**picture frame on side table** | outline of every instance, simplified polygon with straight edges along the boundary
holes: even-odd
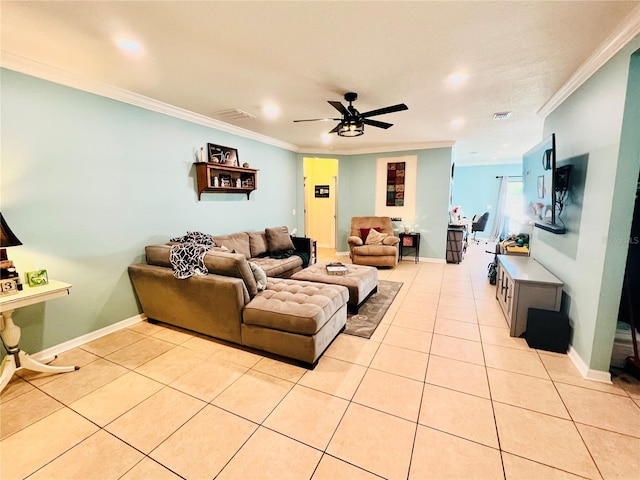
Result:
[[[25,273],[26,280],[30,288],[31,287],[36,287],[46,285],[49,283],[47,271],[44,269],[28,272]]]
[[[239,166],[239,160],[238,153],[237,149],[232,148],[214,144],[208,143],[207,145],[209,162],[215,163],[228,166]]]

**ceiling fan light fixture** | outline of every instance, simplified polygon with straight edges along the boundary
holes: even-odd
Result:
[[[338,135],[344,137],[353,137],[360,136],[364,134],[364,123],[357,121],[348,121],[342,123],[338,129],[337,132]]]

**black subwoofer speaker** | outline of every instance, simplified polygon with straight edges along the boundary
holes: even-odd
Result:
[[[560,353],[567,353],[571,331],[568,316],[564,313],[533,308],[528,309],[527,326],[525,337],[529,347],[549,351]]]

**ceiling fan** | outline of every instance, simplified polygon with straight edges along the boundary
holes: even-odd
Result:
[[[332,106],[342,114],[342,118],[322,118],[314,119],[294,120],[294,122],[325,121],[339,121],[340,123],[328,133],[336,133],[340,136],[347,137],[356,137],[364,134],[364,124],[380,128],[387,129],[393,125],[393,124],[370,119],[370,117],[406,110],[409,108],[404,104],[399,104],[361,113],[351,104],[358,98],[357,93],[349,92],[344,95],[345,100],[350,104],[346,107],[339,101],[328,101]]]

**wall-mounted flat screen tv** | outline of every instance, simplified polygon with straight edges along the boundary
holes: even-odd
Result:
[[[566,191],[568,185],[570,169],[563,167],[556,169],[556,141],[555,134],[551,134],[523,155],[523,176],[524,182],[523,186],[527,215],[536,227],[557,234],[565,233],[566,229],[560,217],[561,212],[558,208],[557,193]]]

